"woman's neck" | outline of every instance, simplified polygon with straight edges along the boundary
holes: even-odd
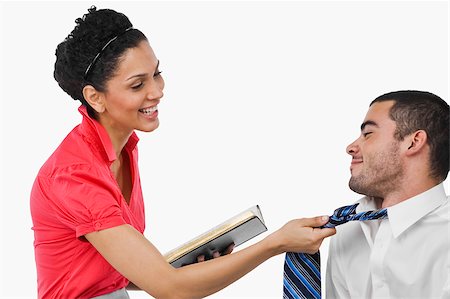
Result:
[[[104,127],[107,132],[109,136],[115,152],[117,160],[118,159],[119,159],[123,149],[128,141],[128,140],[133,132],[133,130],[129,129],[125,129],[119,128],[116,126],[112,124],[110,124],[105,120],[100,117],[99,120],[100,124]]]

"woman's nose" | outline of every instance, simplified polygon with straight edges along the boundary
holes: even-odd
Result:
[[[148,91],[148,95],[147,96],[149,100],[153,100],[162,98],[164,94],[163,92],[164,86],[165,85],[164,81],[161,76],[160,78],[155,78],[151,85]]]

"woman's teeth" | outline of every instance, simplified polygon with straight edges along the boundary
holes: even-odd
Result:
[[[153,106],[153,107],[141,109],[139,109],[139,111],[145,114],[151,115],[149,114],[151,114],[157,110],[157,106]]]

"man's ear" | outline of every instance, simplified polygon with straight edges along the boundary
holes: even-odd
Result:
[[[417,153],[423,149],[427,143],[427,137],[428,139],[427,133],[423,130],[418,130],[407,137],[406,136],[405,141],[407,141],[406,146],[407,146],[406,153],[408,155],[412,155]]]
[[[97,113],[101,113],[105,111],[105,106],[103,93],[97,90],[91,85],[86,85],[83,89],[83,94],[84,98],[88,103]]]

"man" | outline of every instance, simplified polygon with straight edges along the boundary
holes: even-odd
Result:
[[[359,202],[356,212],[387,208],[388,219],[368,221],[353,221],[338,227],[336,236],[331,239],[328,259],[326,288],[327,298],[450,298],[450,234],[450,206],[442,183],[449,173],[449,105],[433,93],[417,91],[399,91],[382,95],[373,101],[361,126],[361,135],[347,147],[347,153],[352,156],[350,187],[353,191],[365,195]]]

